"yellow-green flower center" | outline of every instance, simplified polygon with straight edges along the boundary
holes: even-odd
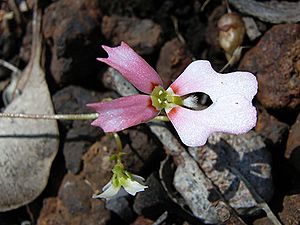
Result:
[[[175,95],[172,93],[165,90],[160,86],[156,86],[153,90],[150,96],[151,96],[152,104],[157,110],[160,110],[172,107],[175,105],[183,105],[183,101],[180,97]]]

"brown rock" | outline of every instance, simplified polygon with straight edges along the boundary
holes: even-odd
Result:
[[[65,216],[68,215],[66,208],[63,206],[61,200],[57,199],[59,198],[52,197],[54,198],[49,198],[44,200],[43,205],[43,207],[40,213],[40,215],[38,219],[37,224],[42,225],[62,225],[69,224],[68,221],[68,219],[70,219]]]
[[[114,139],[108,136],[104,136],[89,149],[83,156],[83,169],[79,175],[68,173],[64,178],[58,193],[58,197],[47,199],[44,203],[42,211],[38,220],[38,225],[44,225],[48,224],[53,225],[59,224],[64,225],[92,225],[107,224],[111,222],[111,224],[125,224],[123,222],[113,220],[117,220],[105,207],[105,202],[98,199],[92,199],[92,194],[98,192],[110,180],[112,175],[111,170],[114,164],[110,159],[111,155],[116,152],[116,144]],[[151,138],[149,142],[149,137],[140,131],[130,131],[128,135],[131,141],[128,144],[128,157],[138,163],[134,166],[129,159],[124,158],[124,163],[127,169],[132,172],[139,171],[144,167],[143,160],[147,161],[153,153],[153,149],[157,149],[156,145]],[[129,202],[125,202],[124,199],[119,199],[117,203],[122,212],[114,212],[122,214],[127,213],[123,219],[129,218],[131,221],[133,214],[128,206]],[[121,200],[125,203],[121,208]],[[130,216],[128,212],[131,212]],[[137,159],[141,161],[140,163]],[[132,167],[134,171],[130,168]]]
[[[294,124],[291,128],[290,131],[287,143],[287,145],[285,153],[285,157],[289,158],[293,152],[293,151],[297,150],[300,151],[300,113],[299,113],[295,123]]]
[[[69,213],[73,215],[85,213],[89,212],[91,208],[91,204],[90,199],[93,193],[93,191],[90,186],[86,183],[82,177],[74,175],[70,173],[64,177],[64,178],[58,194],[59,199],[61,199],[64,205],[67,209]]]
[[[105,136],[101,138],[100,142],[96,142],[83,157],[84,164],[82,174],[88,182],[92,185],[95,190],[104,186],[110,179],[112,175],[111,170],[113,166],[113,162],[110,160],[110,156],[114,153],[116,148],[115,142],[111,137]]]
[[[97,65],[95,59],[98,53],[100,36],[100,26],[101,12],[97,0],[79,0],[75,1],[67,0],[53,2],[49,7],[46,8],[43,20],[43,33],[46,40],[51,49],[52,56],[50,64],[50,71],[54,79],[58,83],[72,83],[80,81],[86,81],[85,77],[92,77],[93,71]]]
[[[294,225],[298,225],[300,220],[300,194],[294,194],[296,195],[285,196],[284,200],[283,201],[283,211],[279,213],[279,216],[283,224]]]
[[[90,125],[91,121],[63,121],[62,123],[64,127],[68,130],[64,144],[63,149],[64,156],[67,169],[71,172],[75,174],[79,172],[82,164],[82,156],[95,141],[98,140],[101,135],[103,135],[100,128],[96,127]],[[86,113],[93,112],[86,107],[86,103],[97,102],[101,100],[106,96],[101,93],[92,91],[79,87],[71,85],[57,92],[53,97],[53,99],[56,113]]]
[[[131,225],[151,225],[155,222],[142,216],[138,216],[136,219]]]
[[[160,45],[161,41],[162,28],[157,24],[150,20],[146,19],[140,20],[142,19],[135,18],[123,17],[112,15],[114,16],[104,16],[102,23],[102,32],[105,37],[112,42],[113,45],[118,45],[121,41],[125,41],[128,44],[140,54],[145,55],[153,53],[156,48]]]
[[[146,183],[148,187],[146,191],[138,193],[136,198],[135,199],[133,207],[134,211],[139,215],[143,215],[149,218],[153,219],[159,217],[162,213],[166,211],[167,207],[167,202],[168,198],[160,182],[154,173],[147,178]]]
[[[274,116],[270,115],[265,109],[261,108],[259,108],[258,113],[258,120],[255,129],[256,132],[260,134],[267,139],[273,143],[271,144],[273,144],[277,145],[282,143],[286,140],[288,132],[289,126],[286,124],[277,120]]]
[[[133,173],[137,174],[141,174],[147,171],[153,170],[155,167],[159,169],[160,158],[161,160],[164,153],[161,147],[146,130],[141,125],[133,129],[129,129],[123,133],[128,134],[129,140],[128,144],[124,144],[124,150],[122,150],[126,153],[123,157],[125,167],[129,169]]]
[[[274,26],[263,36],[257,45],[246,53],[240,64],[240,69],[250,71],[256,75],[259,83],[259,91],[257,97],[258,99],[266,108],[278,110],[296,110],[300,105],[300,73],[297,66],[300,59],[300,24],[284,24]]]
[[[166,88],[167,87],[185,70],[184,69],[192,62],[192,55],[186,50],[186,46],[182,43],[176,38],[175,38],[170,41],[166,42],[164,46],[161,49],[159,57],[157,64],[157,70],[161,77]]]
[[[218,41],[219,30],[217,26],[217,24],[219,20],[226,12],[226,6],[223,4],[215,8],[209,16],[208,19],[207,30],[206,28],[205,36],[206,42],[213,46],[217,48],[220,48],[219,39]]]
[[[205,173],[218,188],[231,207],[233,207],[240,215],[253,214],[254,212],[253,208],[257,206],[257,202],[251,193],[253,188],[258,194],[258,195],[266,201],[270,200],[274,191],[271,172],[271,156],[261,136],[253,131],[249,131],[248,133],[237,135],[221,133],[215,133],[210,136],[206,145],[196,148],[191,148],[190,151],[194,156]],[[243,180],[243,179],[247,180],[251,186],[252,190]]]
[[[112,140],[106,137],[100,142],[94,144],[84,156],[84,170],[78,175],[74,175],[70,173],[65,176],[59,190],[58,197],[54,198],[50,198],[45,201],[37,224],[40,225],[59,225],[76,225],[80,224],[85,225],[103,225],[108,223],[112,219],[111,214],[105,207],[105,202],[97,199],[91,199],[92,195],[97,188],[102,187],[108,182],[111,176],[111,172],[110,171],[112,166],[109,157],[113,149],[109,146]]]
[[[283,200],[283,208],[282,212],[279,213],[279,217],[283,225],[299,225],[300,217],[300,195],[298,194],[293,195],[285,196]],[[272,225],[273,223],[266,217],[262,218],[261,218],[254,221],[253,225]]]
[[[299,163],[300,157],[300,114],[299,114],[296,121],[291,128],[290,131],[288,138],[287,144],[285,152],[285,157],[288,158],[289,158],[289,162],[300,172],[300,167]]]
[[[59,198],[50,198],[45,200],[41,212],[40,216],[37,222],[38,225],[76,225],[80,224],[85,225],[104,225],[108,223],[111,219],[111,213],[105,209],[104,202],[92,200],[87,194],[92,191],[87,185],[80,177],[73,175],[67,175],[64,180],[60,192],[66,192],[62,195],[65,195],[63,200]]]
[[[253,224],[254,225],[273,225],[273,223],[266,217],[262,217],[264,218],[260,218],[254,221]]]
[[[136,94],[138,94],[138,92],[136,88],[130,83],[116,70],[111,67],[110,67],[102,74],[101,75],[101,80],[104,86],[109,89],[116,91],[118,93],[123,96],[128,96]]]

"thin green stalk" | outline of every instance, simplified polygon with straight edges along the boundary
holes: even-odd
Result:
[[[118,154],[122,153],[123,148],[121,140],[119,135],[115,132],[112,134],[116,143],[117,149],[117,154]]]

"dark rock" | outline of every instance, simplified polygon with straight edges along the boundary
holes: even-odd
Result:
[[[161,77],[166,88],[167,87],[185,70],[184,69],[192,62],[192,55],[187,51],[186,46],[182,43],[176,38],[170,41],[166,42],[164,46],[161,49],[159,57],[157,64],[157,70]]]
[[[257,206],[257,200],[251,195],[253,189],[262,198],[268,202],[271,198],[273,193],[273,189],[271,169],[271,156],[264,142],[262,137],[253,131],[246,133],[247,134],[236,135],[220,133],[215,133],[210,136],[206,145],[198,148],[191,148],[190,152],[198,162],[205,173],[219,189],[223,196],[227,201],[240,215],[244,215],[248,213],[253,213],[252,209]],[[243,182],[247,179],[247,183]],[[249,188],[248,182],[251,186]]]
[[[259,84],[259,90],[257,96],[258,99],[266,108],[283,111],[290,110],[296,110],[300,105],[300,72],[297,66],[299,64],[300,46],[300,24],[285,24],[283,25],[277,25],[272,27],[261,39],[257,45],[246,53],[241,62],[239,68],[242,70],[246,70],[256,74]]]
[[[83,171],[78,175],[74,175],[70,173],[65,176],[59,190],[58,197],[45,200],[37,225],[76,225],[80,224],[85,225],[104,225],[113,221],[112,215],[105,207],[104,201],[91,198],[94,191],[100,187],[102,187],[109,181],[111,174],[112,163],[109,158],[113,150],[113,140],[104,136],[101,142],[96,142],[83,157],[84,161]],[[120,220],[116,224],[120,224]]]
[[[278,146],[286,141],[287,136],[289,128],[290,127],[286,124],[277,120],[274,116],[270,115],[265,109],[261,108],[259,108],[258,113],[258,120],[255,129],[256,132],[260,134],[265,138],[270,141],[271,141],[271,143]]]
[[[62,123],[66,129],[68,129],[64,146],[63,151],[65,157],[66,165],[67,169],[73,173],[77,173],[80,171],[82,159],[82,155],[84,154],[94,141],[98,140],[99,137],[103,134],[99,128],[90,125],[91,121],[64,121]],[[86,113],[91,112],[86,106],[87,103],[96,102],[100,101],[104,96],[99,93],[87,90],[80,87],[72,86],[68,86],[55,94],[53,98],[55,109],[57,113]]]
[[[97,92],[88,90],[81,87],[77,86],[70,85],[70,86],[64,88],[57,92],[53,95],[53,100],[54,106],[56,113],[68,114],[75,113],[92,113],[92,112],[87,106],[86,108],[86,104],[94,102],[98,102],[102,100],[103,98],[107,97],[107,95]],[[87,122],[81,121],[63,121],[62,124],[68,129],[72,127],[74,123],[84,124]]]
[[[10,83],[10,79],[6,79],[2,81],[0,81],[0,93],[2,93],[9,84]]]
[[[111,211],[118,215],[120,218],[128,223],[129,223],[134,219],[134,215],[135,215],[131,207],[129,200],[126,196],[122,196],[122,197],[113,198],[113,199],[107,201],[106,204],[106,208]]]
[[[136,94],[138,94],[138,92],[136,88],[124,78],[123,77],[119,72],[111,67],[109,67],[103,74],[101,80],[103,81],[102,82],[106,88],[116,91],[118,93],[123,96],[128,96]]]
[[[133,207],[135,212],[140,215],[143,215],[150,218],[156,218],[160,216],[166,209],[165,203],[167,198],[165,193],[159,181],[156,177],[155,174],[151,174],[147,179],[145,184],[149,187],[143,192],[138,193],[135,199]]]
[[[142,126],[137,126],[136,128],[132,128],[123,132],[128,135],[129,139],[129,143],[125,145],[123,150],[126,154],[123,156],[124,162],[125,167],[129,169],[133,173],[137,174],[141,174],[159,167],[160,160],[163,155],[163,151],[161,145],[159,145],[146,129]]]
[[[296,121],[292,127],[291,128],[289,134],[286,148],[285,153],[285,157],[288,158],[292,165],[300,172],[300,167],[299,163],[300,157],[300,114],[299,114]]]
[[[6,60],[13,57],[18,51],[19,43],[19,38],[17,33],[16,32],[16,27],[10,27],[10,23],[12,23],[12,19],[5,19],[5,21],[1,21],[0,28],[0,58]]]
[[[110,159],[110,156],[115,153],[116,147],[115,140],[107,136],[103,136],[99,142],[94,143],[88,151],[88,152],[84,154],[83,159],[83,170],[81,174],[85,177],[86,180],[90,183],[94,190],[101,192],[102,187],[106,185],[110,180],[112,176],[111,170],[114,164]]]
[[[262,34],[258,28],[258,27],[255,21],[252,17],[244,17],[242,18],[243,20],[245,25],[246,31],[246,33],[250,40],[253,41],[258,38],[258,37],[262,35]]]
[[[156,48],[160,45],[161,41],[162,28],[157,24],[150,20],[146,19],[142,19],[125,17],[121,17],[113,15],[114,16],[104,16],[102,23],[102,32],[105,37],[112,42],[113,45],[118,45],[122,41],[124,41],[140,54],[147,55],[153,53]]]
[[[126,15],[130,16],[135,15],[140,18],[151,17],[153,16],[153,11],[158,11],[158,5],[162,4],[159,2],[148,1],[132,0],[113,0],[109,1],[105,0],[99,0],[101,7],[106,14],[109,15],[115,15],[113,14],[120,15]]]
[[[30,20],[27,25],[25,34],[22,40],[22,45],[20,49],[19,57],[25,62],[28,63],[31,55],[31,51],[32,37],[32,23]]]
[[[65,165],[68,170],[74,174],[76,174],[79,172],[80,172],[82,164],[82,157],[83,155],[88,149],[91,145],[91,143],[86,141],[70,141],[70,138],[67,134],[67,139],[64,146],[63,152],[65,160]]]
[[[70,173],[65,176],[60,188],[58,196],[62,201],[70,214],[74,215],[80,213],[87,213],[91,208],[91,204],[90,199],[93,193],[93,192],[90,186],[80,177]]]
[[[50,6],[46,8],[43,20],[43,32],[47,42],[51,49],[52,56],[50,64],[50,71],[55,81],[59,84],[82,82],[87,82],[87,77],[93,77],[97,63],[95,59],[98,55],[100,36],[100,20],[102,15],[97,0],[79,0],[75,1],[65,0],[61,0],[51,4]]]
[[[59,198],[49,198],[45,200],[39,217],[37,223],[39,225],[76,225],[80,224],[85,225],[104,225],[110,222],[112,218],[111,213],[105,209],[103,202],[99,201],[92,201],[89,195],[87,199],[86,193],[87,189],[82,187],[87,184],[82,180],[78,179],[78,177],[72,175],[64,180],[68,183],[63,183],[64,187],[61,188],[68,189],[74,191],[74,193],[67,191],[69,194],[65,193],[67,198],[63,200]],[[80,186],[77,190],[75,184]],[[78,197],[83,194],[86,197]],[[72,205],[76,203],[77,205]],[[75,194],[80,195],[76,196]],[[68,211],[71,210],[72,212]]]
[[[300,147],[300,115],[299,113],[296,121],[292,126],[290,130],[288,139],[287,143],[287,147],[285,153],[285,157],[289,158],[294,150],[295,150]]]

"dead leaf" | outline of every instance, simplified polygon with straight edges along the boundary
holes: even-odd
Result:
[[[55,121],[20,119],[1,119],[0,124],[0,211],[6,211],[20,207],[34,200],[44,189],[47,183],[52,162],[57,152],[59,143],[57,122]],[[36,10],[33,22],[33,32],[32,55],[29,63],[23,72],[22,76],[25,80],[21,95],[15,98],[7,107],[5,112],[16,113],[53,114],[54,112],[50,95],[45,79],[45,75],[40,66],[42,52],[41,23],[41,12]]]

